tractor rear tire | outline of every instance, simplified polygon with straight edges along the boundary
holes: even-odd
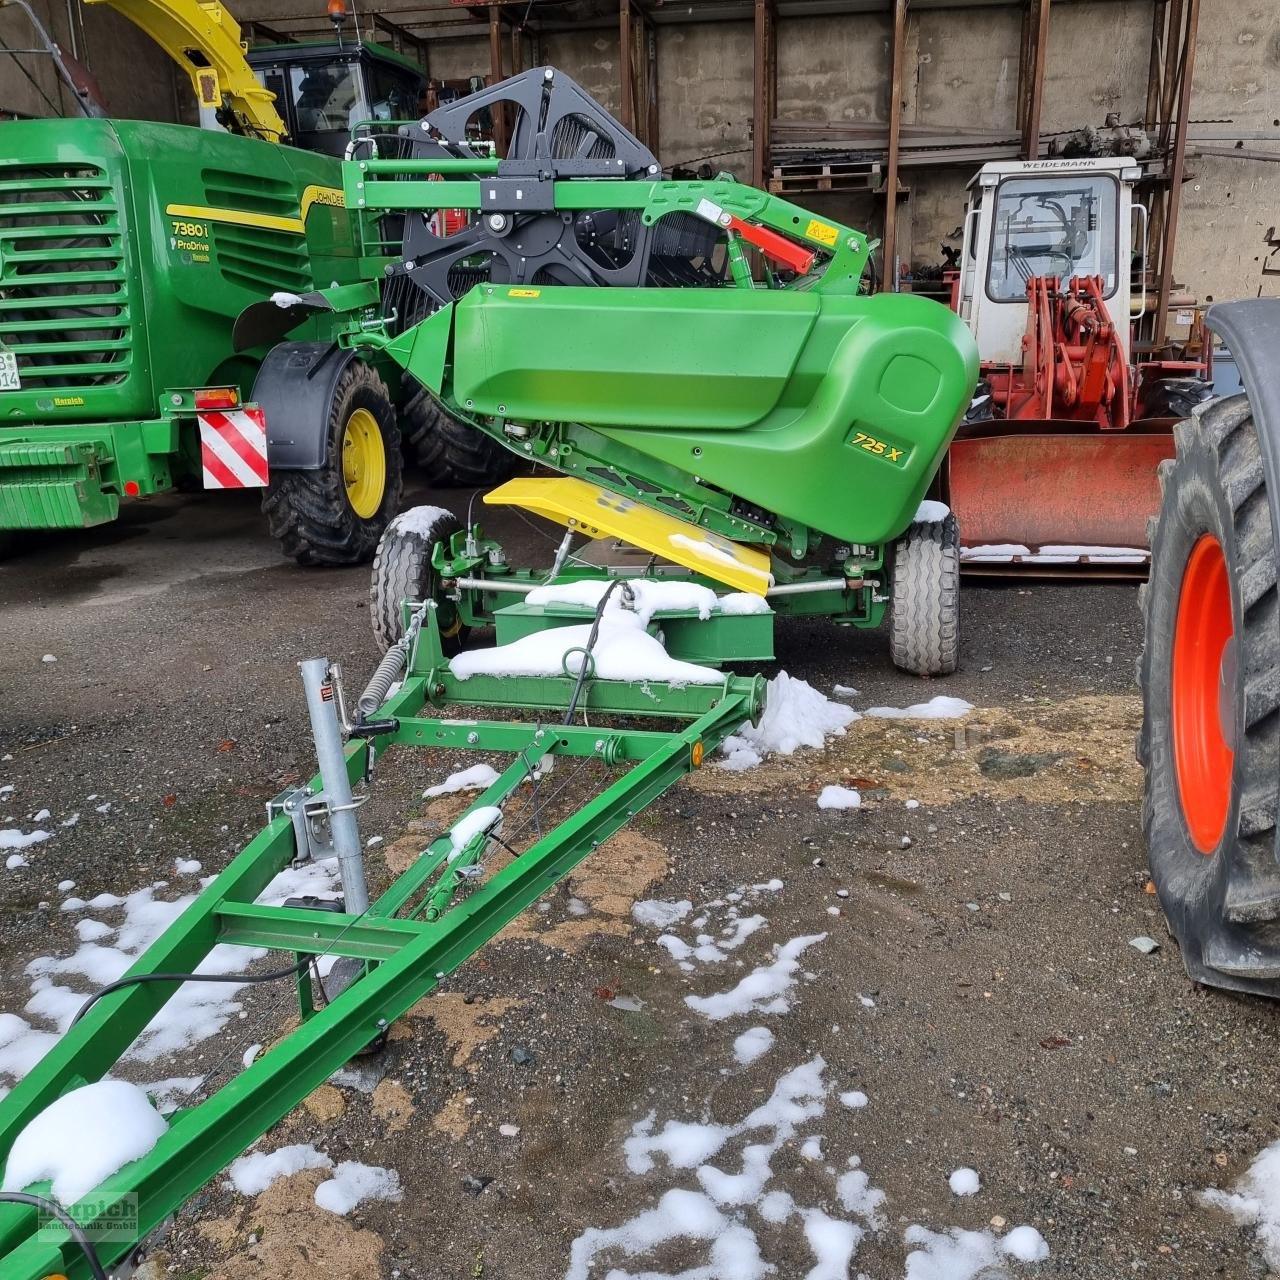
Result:
[[[511,477],[519,463],[519,458],[491,437],[453,415],[429,390],[411,379],[405,379],[408,395],[400,410],[406,446],[424,472],[432,488],[483,488],[500,483]]]
[[[890,655],[895,666],[913,675],[930,676],[950,674],[957,668],[959,641],[959,531],[955,515],[948,513],[942,520],[914,522],[893,546],[890,615]]]
[[[1180,421],[1191,417],[1199,405],[1213,398],[1212,386],[1201,379],[1190,377],[1170,377],[1157,380],[1143,391],[1139,414],[1140,418],[1172,418]]]
[[[462,528],[459,519],[452,513],[439,508],[425,506],[409,509],[391,522],[383,535],[374,558],[370,588],[370,619],[375,639],[381,650],[387,650],[402,637],[404,630],[401,601],[435,599],[442,646],[447,657],[456,654],[465,646],[468,630],[458,616],[453,602],[442,598],[439,578],[431,563],[434,546],[447,541]]]
[[[279,541],[285,554],[304,566],[343,566],[369,562],[401,501],[403,468],[399,430],[390,396],[381,378],[365,362],[353,360],[337,381],[330,401],[325,464],[317,470],[275,471],[262,501],[271,535]]]
[[[1280,996],[1280,880],[1274,848],[1280,769],[1280,601],[1277,594],[1276,548],[1257,433],[1247,397],[1240,395],[1210,403],[1175,428],[1177,455],[1160,466],[1163,503],[1153,531],[1151,576],[1144,593],[1145,644],[1138,666],[1144,709],[1137,756],[1145,768],[1143,819],[1152,879],[1189,975],[1200,983]]]

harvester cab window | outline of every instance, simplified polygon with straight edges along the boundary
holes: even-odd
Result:
[[[342,155],[353,125],[369,116],[357,63],[334,60],[293,66],[289,68],[290,87],[298,133],[295,143],[304,149]]]
[[[1039,176],[1006,180],[998,189],[993,226],[993,239],[988,276],[988,296],[996,302],[1025,302],[1028,282],[1034,277],[1055,277],[1065,282],[1076,276],[1102,276],[1104,298],[1113,295],[1117,285],[1117,183],[1108,176],[1071,175],[1054,178]]]

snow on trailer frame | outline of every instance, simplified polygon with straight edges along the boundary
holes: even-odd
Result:
[[[205,1100],[178,1111],[147,1153],[104,1180],[72,1213],[70,1226],[50,1219],[58,1208],[43,1183],[0,1198],[0,1274],[7,1280],[95,1277],[136,1257],[141,1247],[192,1195],[354,1056],[378,1041],[388,1027],[615,832],[764,709],[765,679],[717,673],[710,683],[592,679],[588,653],[576,674],[545,675],[455,675],[444,655],[435,604],[405,603],[405,634],[389,652],[362,696],[355,724],[345,722],[340,670],[320,658],[301,664],[321,770],[313,779],[269,802],[267,825],[140,958],[121,981],[92,999],[68,1031],[0,1104],[0,1153],[6,1160],[24,1129],[62,1096],[106,1077],[169,999],[219,944],[293,954],[302,1023]],[[365,888],[353,785],[370,778],[376,755],[393,746],[509,753],[513,760],[381,895],[357,912]],[[611,779],[595,797],[517,851],[518,834],[502,830],[503,805],[557,757],[600,762]],[[337,855],[343,875],[343,910],[302,899],[271,907],[256,901],[279,872],[296,863]],[[446,714],[452,707],[532,710],[535,720],[455,719]],[[314,1000],[308,961],[338,956],[323,1005]],[[494,843],[518,855],[486,877],[484,859]],[[121,1232],[116,1209],[136,1197],[132,1233]],[[595,713],[596,725],[558,722],[564,710]],[[663,728],[630,728],[635,717],[666,722]],[[599,727],[617,718],[629,727]]]

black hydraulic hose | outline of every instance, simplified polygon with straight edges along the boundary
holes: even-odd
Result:
[[[0,1202],[9,1202],[31,1206],[56,1218],[64,1227],[76,1245],[80,1248],[94,1280],[111,1280],[98,1257],[95,1249],[84,1230],[66,1210],[52,1200],[20,1192],[0,1192]]]
[[[154,973],[127,976],[108,984],[90,996],[73,1017],[68,1029],[75,1026],[96,1002],[112,992],[129,986],[152,982],[165,982],[182,983],[191,982],[249,984],[273,981],[302,974],[312,961],[309,955],[288,968],[257,975],[233,974]]]

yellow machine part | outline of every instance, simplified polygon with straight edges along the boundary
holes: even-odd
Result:
[[[274,105],[274,95],[258,82],[244,55],[239,24],[218,0],[85,0],[91,4],[104,4],[120,13],[154,40],[189,76],[200,106],[216,107],[228,105],[249,133],[276,143],[285,139],[288,131]]]
[[[615,537],[737,590],[764,596],[772,581],[768,554],[756,547],[736,543],[689,523],[658,512],[574,477],[513,479],[484,495],[486,504],[518,506],[595,539]]]

